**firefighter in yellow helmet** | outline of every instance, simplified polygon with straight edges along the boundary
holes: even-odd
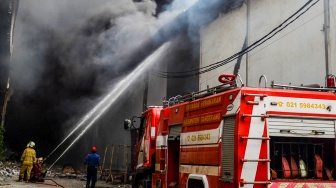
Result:
[[[32,141],[31,141],[27,144],[27,148],[24,151],[21,157],[21,168],[19,176],[19,180],[17,181],[23,181],[21,180],[23,179],[25,172],[27,176],[26,178],[26,182],[29,183],[30,179],[31,169],[32,171],[33,166],[36,162],[36,153],[34,149],[35,145],[36,144]]]

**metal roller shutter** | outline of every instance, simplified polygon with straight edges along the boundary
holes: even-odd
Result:
[[[221,180],[224,181],[229,182],[233,182],[234,172],[234,136],[235,122],[236,116],[230,116],[232,117],[228,117],[224,118],[224,122],[222,136],[222,171]]]
[[[302,137],[335,138],[335,120],[308,119],[300,118],[268,118],[267,121],[270,136],[293,137]]]

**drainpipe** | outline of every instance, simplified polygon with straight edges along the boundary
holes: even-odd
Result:
[[[250,11],[250,0],[246,0],[247,9],[246,28],[246,42],[247,42],[246,46],[249,46],[249,27]],[[246,83],[245,81],[246,85],[247,87],[248,85],[248,70],[249,66],[248,68],[249,62],[249,54],[247,51],[246,56]]]
[[[330,5],[329,0],[324,0],[324,19],[323,30],[324,34],[325,48],[325,55],[326,71],[326,75],[329,75],[330,73],[330,53],[330,34]]]

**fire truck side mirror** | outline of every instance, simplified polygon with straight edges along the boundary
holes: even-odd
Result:
[[[125,119],[124,122],[124,130],[130,130],[132,126],[132,121],[129,119]]]

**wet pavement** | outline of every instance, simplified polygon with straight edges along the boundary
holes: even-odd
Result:
[[[19,174],[20,164],[15,162],[0,162],[0,188],[49,188],[53,187],[74,188],[81,188],[85,187],[86,181],[86,175],[80,172],[76,173],[66,173],[62,172],[62,167],[56,167],[47,172],[43,182],[33,183],[27,183],[23,181],[21,182],[17,182]],[[96,184],[96,188],[131,188],[131,185],[127,184],[114,184],[110,181],[106,181],[98,176],[98,180]]]
[[[77,179],[61,178],[56,177],[54,178],[46,178],[44,183],[35,183],[17,182],[15,181],[19,178],[17,177],[13,177],[9,178],[6,178],[4,181],[0,182],[0,188],[50,188],[54,187],[75,188],[81,188],[85,187],[85,185],[86,181],[84,180]],[[102,180],[98,180],[96,184],[96,188],[131,188],[131,185],[113,185],[110,183]]]

